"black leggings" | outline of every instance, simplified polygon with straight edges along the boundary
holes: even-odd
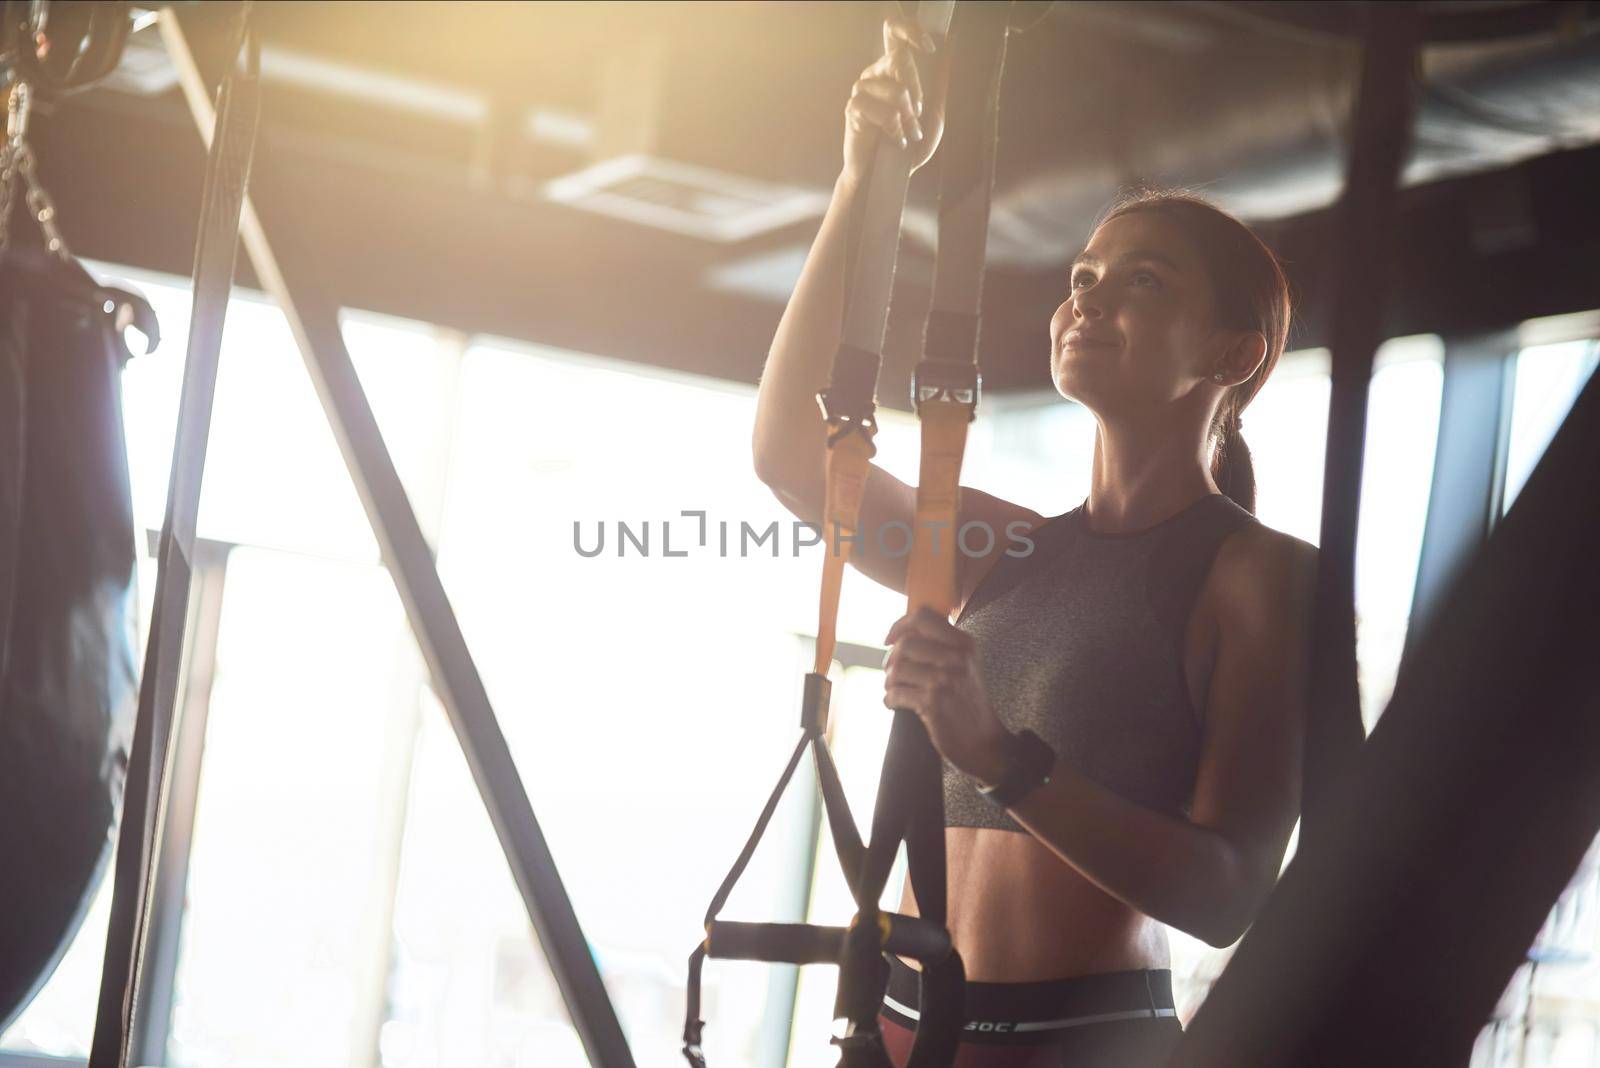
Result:
[[[1114,972],[1035,982],[967,982],[965,996],[966,1022],[953,1068],[1160,1068],[1183,1033],[1174,1007],[1170,969],[1145,969]],[[890,980],[879,1022],[891,1060],[897,1068],[905,1068],[917,1020],[919,974],[891,954]]]

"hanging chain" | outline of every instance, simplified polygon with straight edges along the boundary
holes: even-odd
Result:
[[[13,78],[12,72],[8,69],[5,73],[6,102],[6,121],[4,142],[0,146],[0,254],[7,249],[9,242],[9,223],[22,146],[25,138],[32,90],[25,81]],[[27,17],[19,25],[23,35],[17,47],[37,49],[42,42],[47,10],[42,0],[29,0]]]
[[[12,206],[11,197],[17,172],[17,158],[26,124],[27,94],[26,83],[19,81],[12,86],[7,96],[7,119],[5,137],[0,146],[0,252],[4,252],[9,245],[9,220]]]
[[[11,85],[6,108],[7,115],[4,143],[0,147],[0,253],[7,249],[10,237],[9,222],[19,176],[25,189],[24,197],[28,210],[40,227],[48,252],[70,262],[71,255],[56,222],[56,210],[53,200],[38,178],[36,161],[26,138],[32,90],[28,82],[18,79]],[[49,46],[45,31],[49,7],[44,0],[30,0],[27,20],[23,25],[25,37],[21,47],[34,49],[41,57]]]
[[[71,254],[56,222],[56,209],[52,198],[39,179],[35,157],[26,137],[30,90],[28,83],[19,80],[12,88],[7,107],[6,137],[0,149],[0,253],[7,248],[10,237],[8,223],[19,176],[23,188],[26,207],[42,231],[47,251],[63,260],[71,260]]]
[[[26,187],[25,199],[27,206],[40,228],[45,240],[47,251],[65,261],[70,261],[72,257],[56,222],[56,212],[53,200],[38,179],[35,158],[29,145],[24,141],[17,150],[16,167]]]
[[[9,230],[8,223],[11,205],[10,195],[14,176],[14,153],[10,143],[7,139],[0,147],[0,255],[6,251],[9,241]]]

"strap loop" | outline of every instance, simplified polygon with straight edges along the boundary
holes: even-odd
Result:
[[[805,676],[800,723],[801,729],[809,735],[824,735],[827,726],[831,691],[831,682],[827,677],[816,672],[810,672]]]

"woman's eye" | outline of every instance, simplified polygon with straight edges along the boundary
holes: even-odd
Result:
[[[1151,273],[1147,271],[1138,271],[1133,276],[1133,280],[1136,285],[1151,287],[1159,286],[1159,280]]]
[[[1081,271],[1073,275],[1071,281],[1071,288],[1076,289],[1085,287],[1094,283],[1095,279],[1091,272]]]

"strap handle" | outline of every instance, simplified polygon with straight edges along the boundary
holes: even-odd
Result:
[[[711,947],[711,933],[717,922],[717,917],[746,868],[808,746],[812,750],[831,835],[842,870],[849,876],[860,869],[865,850],[849,807],[842,783],[824,738],[831,687],[827,677],[813,673],[806,676],[801,711],[802,735],[736,860],[715,893],[705,915],[706,938],[689,957],[683,1054],[694,1068],[705,1068],[702,1040],[704,1022],[700,1017],[700,997],[703,963]],[[782,956],[761,959],[789,959]]]

